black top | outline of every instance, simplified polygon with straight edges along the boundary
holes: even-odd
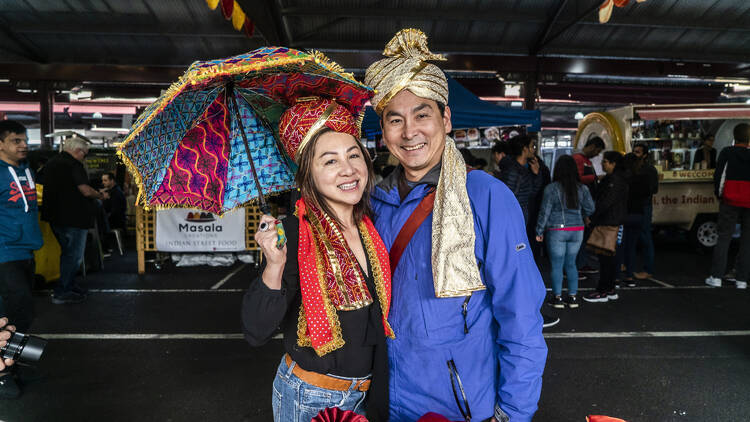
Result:
[[[126,199],[122,189],[116,185],[107,191],[109,198],[103,201],[103,206],[108,218],[109,225],[111,229],[125,229],[126,223]]]
[[[67,152],[63,152],[49,160],[43,170],[42,219],[55,225],[85,229],[93,227],[94,211],[92,201],[81,194],[77,186],[84,184],[88,186],[89,182],[84,165]]]
[[[715,169],[716,167],[717,150],[714,148],[710,148],[710,156],[708,159],[708,169]],[[694,165],[704,160],[705,154],[705,148],[701,147],[696,150],[694,157],[694,161],[693,159]]]
[[[623,221],[626,215],[627,210],[628,192],[628,185],[623,171],[616,171],[606,176],[597,186],[597,192],[595,200],[595,211],[591,218],[593,226],[601,226],[605,225],[614,226],[619,226]]]
[[[628,186],[628,195],[627,204],[628,214],[635,214],[642,215],[644,212],[644,207],[651,199],[651,178],[644,168],[639,174],[632,173],[627,176]]]
[[[348,377],[364,377],[372,374],[374,349],[380,340],[385,338],[380,307],[372,276],[371,265],[368,256],[366,282],[373,299],[372,305],[353,311],[337,311],[345,346],[319,357],[311,347],[301,347],[297,345],[297,325],[301,299],[297,251],[299,222],[296,216],[283,220],[288,241],[288,255],[282,278],[282,286],[280,290],[270,290],[261,279],[262,272],[250,286],[244,297],[242,309],[242,317],[245,337],[252,346],[264,345],[272,336],[280,325],[284,336],[284,349],[298,365],[305,370]]]

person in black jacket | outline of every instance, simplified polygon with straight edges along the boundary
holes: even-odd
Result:
[[[643,217],[643,222],[639,239],[643,256],[643,271],[633,273],[634,278],[641,280],[653,278],[654,270],[655,251],[652,234],[652,228],[653,204],[652,199],[659,189],[659,173],[653,165],[648,155],[648,147],[644,144],[639,144],[634,147],[633,152],[642,162],[642,171],[647,175],[650,192],[648,199],[644,202]]]
[[[387,252],[369,217],[372,213],[368,194],[373,188],[373,167],[367,151],[355,137],[359,132],[357,121],[345,107],[329,99],[301,99],[283,114],[280,123],[280,137],[287,153],[299,166],[296,179],[302,197],[297,201],[295,214],[284,221],[287,245],[279,247],[275,219],[265,214],[255,238],[265,258],[265,265],[260,275],[250,286],[244,297],[241,312],[244,336],[251,345],[260,346],[269,341],[280,326],[284,336],[284,352],[273,383],[273,402],[274,422],[309,421],[325,408],[337,407],[364,415],[366,407],[369,420],[388,419],[388,359],[386,351],[386,335],[394,336],[387,320],[390,303],[390,269]]]
[[[606,151],[602,160],[602,167],[607,174],[601,181],[598,186],[595,199],[595,210],[591,217],[591,223],[593,227],[600,226],[620,226],[625,219],[627,211],[628,191],[628,186],[622,163],[623,158],[621,153],[614,151]],[[616,261],[615,256],[606,254],[597,253],[600,266],[599,280],[596,291],[584,296],[584,300],[588,302],[606,302],[610,300],[617,300],[619,297],[614,287],[616,267]]]
[[[519,135],[508,140],[510,152],[499,164],[500,170],[500,178],[514,194],[520,205],[524,216],[525,221],[529,222],[529,207],[532,201],[537,195],[542,187],[542,178],[540,174],[540,164],[535,155],[536,145],[533,138],[526,135]]]
[[[706,135],[700,148],[697,149],[694,155],[693,164],[693,168],[712,169],[716,168],[717,151],[713,146],[715,138],[714,135]]]
[[[650,202],[651,192],[649,176],[644,167],[643,161],[633,153],[627,153],[623,159],[623,166],[628,184],[627,215],[624,221],[623,237],[624,262],[626,269],[624,282],[630,287],[635,287],[635,281],[633,277],[636,258],[636,246],[642,230],[644,208],[646,203]]]

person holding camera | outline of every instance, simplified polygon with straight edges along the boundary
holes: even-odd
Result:
[[[25,126],[17,122],[6,120],[0,122],[0,316],[12,319],[20,330],[25,331],[30,327],[34,316],[32,290],[34,275],[33,251],[40,248],[43,242],[38,223],[38,214],[36,188],[32,173],[27,163],[28,139]],[[13,398],[21,394],[13,378],[7,376],[7,372],[2,372],[0,382],[0,397]]]
[[[12,359],[0,359],[0,398],[6,399],[19,397],[21,393],[20,389],[10,371],[10,367],[15,363]],[[6,347],[8,341],[15,330],[14,326],[8,325],[8,319],[3,316],[0,320],[0,348]]]

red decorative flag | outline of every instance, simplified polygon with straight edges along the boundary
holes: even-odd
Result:
[[[221,0],[221,8],[224,16],[227,20],[231,19],[235,1],[233,0]]]
[[[586,417],[587,422],[626,422],[625,420],[617,418],[601,415],[590,415]]]
[[[245,34],[248,38],[252,38],[253,36],[255,27],[253,21],[251,20],[246,16],[243,28]]]

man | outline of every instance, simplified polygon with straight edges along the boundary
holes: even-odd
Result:
[[[85,298],[86,290],[75,283],[74,279],[83,259],[88,229],[93,226],[94,211],[92,199],[102,200],[108,198],[108,194],[98,192],[88,184],[88,177],[83,163],[88,151],[88,142],[79,137],[71,137],[64,141],[62,153],[50,160],[45,167],[44,176],[42,218],[50,223],[53,232],[61,246],[60,269],[60,279],[55,288],[52,297],[53,304],[70,304],[82,302]]]
[[[720,287],[722,283],[721,278],[726,269],[729,244],[737,223],[741,224],[740,249],[738,255],[735,282],[735,286],[739,289],[745,289],[750,275],[750,151],[749,147],[750,137],[750,125],[742,123],[735,126],[734,131],[734,146],[725,147],[719,155],[714,176],[715,194],[721,200],[719,209],[718,226],[719,238],[713,252],[711,275],[704,281],[709,286]]]
[[[717,151],[713,146],[715,139],[714,135],[707,135],[704,139],[701,147],[696,150],[693,162],[693,168],[700,169],[716,169],[716,161]]]
[[[501,172],[499,166],[503,159],[507,156],[508,150],[508,143],[505,141],[495,141],[492,148],[493,174],[496,178],[501,179]]]
[[[116,229],[125,230],[126,226],[126,199],[124,193],[120,187],[116,184],[114,174],[109,171],[101,175],[101,180],[103,188],[100,192],[105,193],[110,197],[103,201],[103,206],[107,216],[110,229]]]
[[[0,121],[0,317],[6,317],[14,321],[19,330],[27,331],[33,321],[34,313],[32,290],[34,275],[33,251],[40,248],[43,243],[39,227],[36,189],[32,173],[27,163],[28,141],[26,129],[22,124],[10,120]],[[0,398],[17,398],[21,392],[12,375],[7,371],[0,371]]]
[[[659,185],[659,178],[658,171],[651,163],[648,156],[648,148],[643,144],[637,144],[633,150],[634,155],[640,159],[643,163],[643,170],[648,177],[651,196],[644,205],[642,229],[640,233],[639,240],[643,247],[644,267],[644,271],[633,273],[636,279],[644,280],[653,277],[655,256],[651,225],[653,213],[653,205],[652,196],[658,193]]]
[[[523,135],[519,135],[509,140],[509,155],[500,163],[501,179],[514,194],[522,210],[526,223],[529,219],[529,207],[541,188],[542,184],[542,178],[540,174],[540,163],[537,161],[535,152],[536,146],[533,138]]]
[[[597,175],[591,160],[602,152],[605,148],[604,142],[599,136],[594,136],[587,141],[580,153],[572,154],[577,165],[579,176],[582,184],[586,185],[589,189],[592,197],[596,197],[596,193]],[[577,259],[577,265],[579,269],[579,273],[588,274],[595,274],[599,271],[590,265],[591,258],[585,247],[581,247]],[[585,245],[591,230],[586,229],[584,233],[584,239],[583,244]]]
[[[396,337],[388,343],[390,370],[390,422],[414,421],[429,411],[442,414],[450,420],[465,420],[453,394],[464,395],[474,420],[529,422],[537,408],[547,350],[542,334],[542,319],[539,310],[546,292],[528,245],[522,211],[512,193],[498,180],[482,171],[467,171],[453,140],[446,135],[452,130],[446,78],[440,68],[425,61],[443,58],[428,51],[424,34],[416,29],[401,30],[386,47],[384,54],[391,57],[376,62],[367,69],[365,83],[377,90],[372,102],[381,119],[383,139],[391,154],[399,160],[399,166],[376,187],[372,195],[377,228],[390,252],[393,276],[390,321]],[[462,381],[463,391],[450,381],[457,375]]]
[[[573,157],[576,162],[578,169],[581,183],[585,185],[590,189],[592,196],[596,193],[594,191],[596,186],[597,176],[592,163],[591,159],[599,155],[605,148],[604,142],[600,137],[596,136],[588,140],[581,152],[573,154]]]

